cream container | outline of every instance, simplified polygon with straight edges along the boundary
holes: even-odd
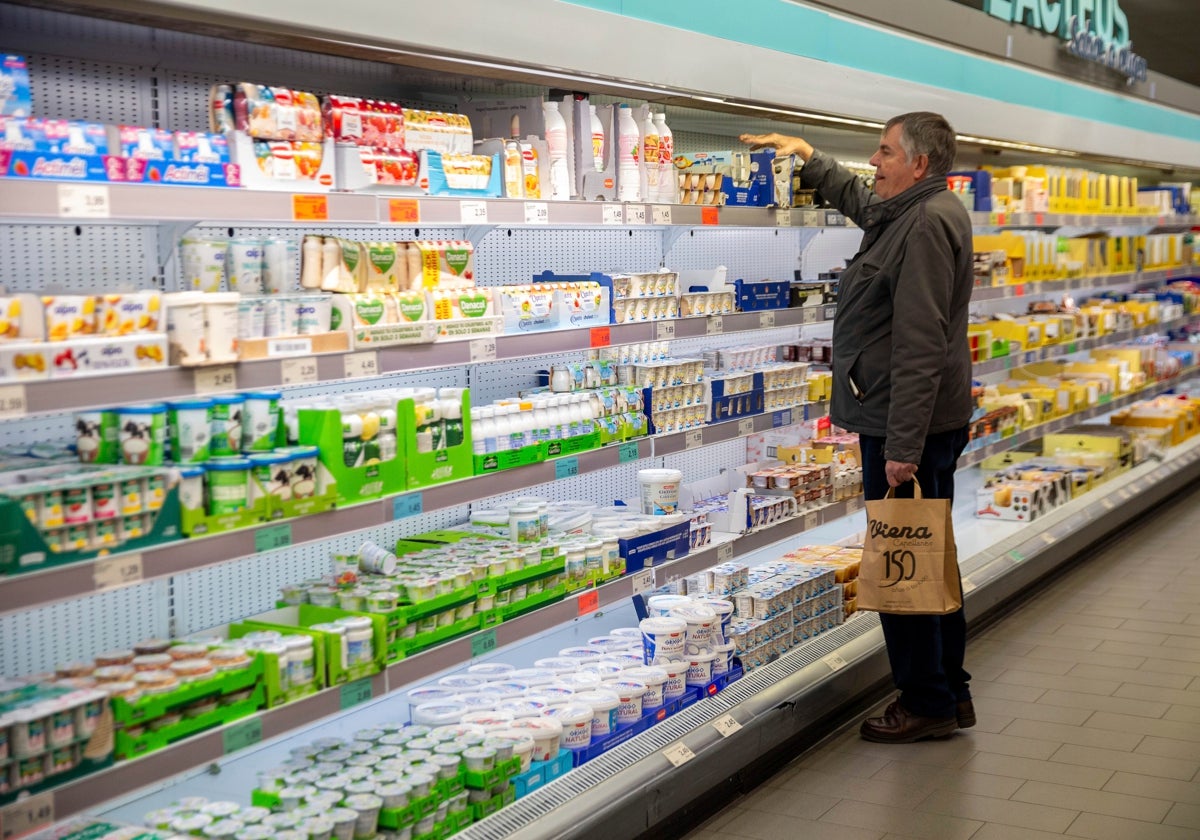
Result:
[[[616,693],[620,701],[617,713],[617,724],[625,724],[634,723],[641,719],[643,712],[643,703],[647,688],[646,684],[627,678],[617,680],[606,684],[606,688]]]
[[[185,238],[180,241],[179,249],[182,274],[180,285],[195,292],[210,293],[219,292],[225,279],[228,256],[228,247],[225,241],[211,241]]]
[[[735,648],[733,642],[728,643],[720,644],[714,646],[715,656],[712,667],[712,675],[714,678],[728,674],[733,665],[732,661]]]
[[[574,697],[575,702],[586,704],[593,708],[592,729],[592,738],[604,738],[613,732],[617,727],[617,712],[620,705],[620,700],[617,694],[605,689],[600,689],[577,693]]]
[[[408,691],[407,698],[409,705],[410,718],[418,706],[426,704],[440,704],[452,700],[456,692],[452,690],[432,687],[422,687]],[[434,725],[443,725],[439,723]]]
[[[512,756],[520,758],[521,766],[521,773],[529,770],[535,747],[533,734],[525,730],[506,728],[495,733],[495,737],[503,739],[512,743]]]
[[[689,655],[685,680],[687,686],[705,686],[712,682],[713,672],[713,664],[719,654],[708,652]]]
[[[563,724],[558,718],[542,716],[534,718],[522,718],[514,722],[512,728],[518,731],[527,732],[532,736],[534,744],[532,754],[532,761],[548,761],[557,756],[560,746],[560,741],[563,731]]]
[[[713,629],[718,620],[715,611],[706,606],[698,604],[690,604],[671,609],[671,617],[683,619],[687,623],[685,645],[689,655],[703,651],[711,651],[713,644]]]
[[[696,604],[704,606],[712,610],[716,613],[718,621],[713,627],[713,645],[720,645],[728,640],[728,629],[732,621],[734,612],[734,605],[730,600],[715,598],[699,598],[692,601]]]
[[[205,325],[205,302],[207,295],[194,292],[171,293],[163,296],[163,303],[166,318],[170,361],[172,364],[188,366],[203,364],[208,358]]]
[[[669,616],[674,608],[692,604],[693,600],[686,596],[676,595],[655,595],[647,599],[647,608],[650,615],[664,617]]]
[[[559,743],[560,747],[568,749],[583,749],[590,745],[592,736],[592,722],[594,715],[594,710],[590,704],[575,702],[570,702],[563,706],[546,709],[545,715],[559,721],[562,726],[562,732]]]
[[[379,812],[384,802],[379,796],[371,794],[360,794],[348,797],[345,801],[346,807],[358,814],[354,829],[354,836],[367,838],[374,837],[377,829]]]
[[[643,646],[646,664],[654,664],[682,657],[685,650],[687,623],[684,619],[672,617],[652,617],[642,620],[639,625],[643,638]]]
[[[664,705],[664,686],[667,680],[667,671],[661,667],[653,666],[643,666],[625,670],[622,674],[622,680],[633,680],[645,685],[646,689],[642,700],[643,710],[659,708]]]
[[[663,686],[663,696],[666,703],[683,696],[686,691],[687,683],[687,675],[690,663],[682,661],[669,661],[658,664],[666,674],[667,678]]]

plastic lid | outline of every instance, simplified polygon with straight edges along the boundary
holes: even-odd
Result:
[[[617,708],[620,704],[620,698],[614,691],[598,689],[574,694],[574,701],[581,703],[585,703],[591,706],[594,710],[605,711]]]
[[[137,404],[124,406],[116,409],[119,414],[152,414],[165,413],[167,409],[167,405],[163,403],[150,403],[146,404]]]
[[[671,609],[670,617],[680,618],[685,620],[688,624],[697,624],[710,623],[716,620],[717,614],[714,610],[707,606],[700,604],[691,604],[675,607]]]
[[[271,452],[248,454],[247,459],[253,464],[277,464],[289,462],[293,459],[293,456],[287,453]]]
[[[575,672],[580,666],[580,662],[577,658],[560,656],[540,659],[535,661],[535,666],[540,669],[552,671],[557,675],[567,674]],[[640,638],[640,631],[638,638]]]
[[[278,391],[255,391],[251,392],[245,392],[243,395],[245,399],[276,400],[282,399],[282,392]]]
[[[438,680],[438,685],[454,689],[460,691],[465,689],[472,690],[487,684],[488,681],[486,677],[481,675],[461,674],[457,674],[444,677]]]
[[[190,465],[188,466],[183,466],[178,468],[179,473],[182,478],[192,478],[204,476],[205,471],[204,467],[200,466]]]
[[[563,725],[562,720],[549,716],[519,718],[512,724],[511,729],[518,730],[527,730],[532,732],[534,738],[538,740],[550,738],[559,739],[562,733]]]
[[[231,395],[220,395],[212,397],[211,401],[213,405],[229,405],[245,403],[245,396],[240,394],[233,394]]]
[[[725,599],[711,598],[697,598],[694,603],[705,606],[712,610],[718,615],[724,616],[732,613],[734,609],[734,605],[729,601]]]
[[[575,725],[590,722],[595,712],[590,704],[574,701],[561,706],[547,708],[543,713],[545,717],[557,719],[565,725]]]
[[[252,464],[249,459],[237,457],[226,459],[206,461],[204,465],[205,469],[211,472],[244,471],[251,468]]]
[[[468,711],[465,704],[449,701],[444,702],[423,703],[415,707],[412,712],[413,721],[433,726],[445,725],[458,722]]]
[[[213,403],[211,398],[190,398],[189,399],[173,400],[166,404],[168,408],[177,410],[184,409],[189,409],[210,408]]]
[[[639,627],[644,634],[650,636],[681,634],[686,633],[687,627],[687,621],[680,617],[666,616],[645,618],[640,622]]]
[[[467,712],[462,715],[461,720],[463,724],[475,725],[484,727],[505,726],[509,725],[515,720],[515,716],[510,712],[493,711],[483,711]]]
[[[668,679],[668,674],[666,670],[658,666],[644,666],[626,669],[622,674],[622,678],[626,678],[638,681],[644,683],[648,686],[658,685],[663,683]]]
[[[445,689],[427,686],[408,691],[407,698],[410,704],[415,706],[419,704],[448,701],[453,699],[456,692]]]
[[[619,694],[622,700],[625,701],[635,696],[640,696],[645,694],[647,690],[647,684],[630,678],[622,679],[606,684]]]

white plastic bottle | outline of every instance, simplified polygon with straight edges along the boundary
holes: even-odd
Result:
[[[621,104],[618,110],[618,200],[624,202],[636,202],[641,200],[641,192],[639,160],[641,139],[637,124],[629,105]]]
[[[580,395],[581,412],[582,418],[581,434],[586,435],[592,434],[595,430],[597,415],[598,398],[594,404],[590,394],[585,393]]]
[[[523,442],[522,446],[531,446],[537,444],[536,423],[532,401],[522,401],[519,405],[519,426],[522,434]]]
[[[678,203],[678,189],[673,158],[673,133],[666,123],[665,118],[665,113],[655,113],[653,118],[659,137],[659,191],[657,200],[664,203]]]
[[[551,437],[548,404],[548,399],[542,399],[534,402],[535,442],[549,441]]]
[[[472,446],[474,455],[484,455],[494,453],[496,449],[494,416],[491,409],[479,407],[471,409],[472,431]]]
[[[567,158],[568,152],[567,131],[566,124],[555,102],[544,101],[542,105],[548,151],[551,193],[550,197],[554,200],[569,200],[571,196],[571,188]]]
[[[640,125],[643,163],[647,176],[647,189],[646,200],[656,200],[659,194],[660,172],[660,140],[657,128],[651,116],[648,112],[646,117]]]
[[[510,425],[510,449],[516,450],[525,446],[527,442],[526,437],[528,427],[524,424],[520,404],[508,404],[505,409],[505,413]]]
[[[512,449],[512,434],[513,424],[510,419],[507,406],[494,406],[494,429],[497,452],[505,452]]]
[[[599,172],[604,170],[604,164],[606,148],[606,138],[603,124],[597,113],[596,105],[589,105],[590,127],[592,143],[592,156],[595,170]]]
[[[548,407],[550,438],[552,440],[559,440],[565,437],[564,428],[565,423],[562,406],[562,398],[557,396],[547,399]]]

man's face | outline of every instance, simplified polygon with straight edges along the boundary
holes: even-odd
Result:
[[[881,198],[887,199],[899,194],[917,183],[924,175],[928,165],[927,156],[917,154],[914,161],[908,159],[901,144],[902,124],[895,124],[882,135],[878,149],[868,163],[876,168],[875,191]]]

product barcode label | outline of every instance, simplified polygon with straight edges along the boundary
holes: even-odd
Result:
[[[0,387],[0,418],[5,418],[23,416],[27,411],[26,389],[24,385],[9,385]]]
[[[697,448],[703,445],[703,429],[696,429],[685,432],[685,449],[692,449]]]
[[[845,667],[848,663],[838,653],[828,655],[821,660],[823,662],[833,671],[838,671]]]
[[[236,368],[230,364],[226,366],[208,367],[199,368],[194,371],[194,389],[197,394],[211,394],[237,390],[237,383]]]
[[[818,322],[819,318],[819,311],[817,307],[804,307],[802,310],[802,324],[809,325]]]
[[[555,480],[560,480],[566,478],[577,476],[579,473],[579,461],[577,456],[571,456],[555,460]]]
[[[541,202],[525,202],[524,206],[525,224],[548,224],[549,218],[548,204]]]
[[[656,339],[661,341],[664,340],[673,340],[676,336],[676,325],[674,321],[658,321],[656,324]]]
[[[294,358],[281,361],[281,384],[286,385],[297,385],[314,383],[319,380],[317,359],[311,358]]]
[[[627,224],[634,225],[645,225],[647,221],[646,205],[635,204],[629,205],[625,208],[625,220]]]
[[[496,649],[497,645],[496,630],[493,628],[471,636],[471,645],[472,657],[478,657],[491,652]]]
[[[679,767],[696,757],[695,755],[686,745],[681,742],[677,742],[662,751],[662,755],[674,766]]]
[[[716,551],[718,564],[728,562],[733,559],[734,549],[733,541],[729,541],[718,546]]]
[[[364,351],[348,354],[343,357],[345,378],[371,377],[379,375],[378,356],[377,351]]]
[[[820,524],[820,518],[818,512],[813,512],[805,515],[804,520],[804,531],[810,531],[816,529]]]
[[[667,205],[654,205],[652,211],[652,220],[655,225],[668,225],[672,224],[672,208]]]
[[[340,693],[340,707],[344,710],[365,702],[371,699],[373,695],[372,681],[369,677],[341,685]]]
[[[254,536],[255,552],[261,552],[269,551],[290,546],[292,542],[292,530],[291,523],[282,523],[277,525],[261,528],[256,531]]]
[[[654,569],[646,569],[632,574],[632,595],[636,595],[655,589]]]
[[[738,421],[738,436],[746,436],[755,433],[755,423],[754,418],[750,417],[748,418],[744,418]]]
[[[624,217],[622,205],[607,203],[602,206],[602,223],[606,225],[620,225],[624,223]]]
[[[140,582],[143,578],[143,559],[141,554],[127,554],[97,560],[93,568],[93,579],[94,587],[98,592]]]
[[[792,224],[792,213],[790,209],[778,209],[775,214],[776,225],[780,227],[790,227]]]
[[[635,441],[631,441],[620,444],[618,451],[618,457],[619,463],[624,463],[639,460],[640,456],[639,444]]]
[[[107,218],[112,214],[108,186],[94,185],[60,184],[58,188],[58,197],[59,215],[63,217],[80,218]]]
[[[55,812],[54,795],[51,790],[37,795],[27,797],[0,809],[0,840],[14,840],[55,822]]]
[[[417,515],[423,513],[423,494],[420,492],[414,492],[395,497],[393,500],[392,511],[392,519],[394,520]]]
[[[464,225],[479,225],[488,223],[488,212],[487,203],[483,201],[463,201],[460,206],[461,220]]]
[[[773,329],[776,325],[776,313],[772,311],[761,312],[759,318],[759,329]]]
[[[311,338],[289,338],[287,339],[272,339],[268,341],[268,355],[273,357],[303,355],[311,355],[313,351]]]
[[[471,363],[478,363],[495,361],[497,357],[497,343],[495,338],[487,338],[474,340],[470,342],[470,359]]]
[[[727,714],[711,722],[713,726],[720,734],[725,739],[742,728],[741,724],[736,721],[731,714]]]
[[[723,316],[709,316],[706,322],[706,335],[723,335]]]

